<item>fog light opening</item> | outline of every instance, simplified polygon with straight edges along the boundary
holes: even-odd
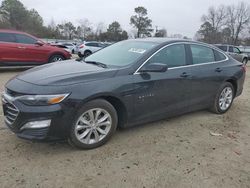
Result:
[[[26,123],[21,129],[21,130],[30,129],[37,129],[46,128],[50,126],[51,122],[51,120],[44,120],[42,121],[34,121]]]

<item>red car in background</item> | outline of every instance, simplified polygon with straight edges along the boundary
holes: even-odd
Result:
[[[33,36],[23,32],[8,30],[4,30],[0,29],[0,69],[2,65],[3,66],[25,66],[42,65],[42,64],[54,62],[69,59],[71,58],[71,54],[65,50],[57,47],[52,46],[43,42],[37,38]]]

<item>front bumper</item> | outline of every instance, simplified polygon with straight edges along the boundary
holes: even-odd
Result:
[[[2,97],[3,110],[4,114],[4,119],[5,123],[10,130],[15,133],[18,137],[31,140],[42,140],[47,141],[51,140],[66,139],[68,136],[70,126],[73,120],[73,116],[70,112],[70,108],[66,108],[64,104],[59,104],[47,106],[29,106],[25,105],[17,100],[12,100],[11,96],[5,94]],[[24,130],[24,125],[30,122],[40,122],[46,120],[50,120],[49,126],[40,128],[25,128]]]

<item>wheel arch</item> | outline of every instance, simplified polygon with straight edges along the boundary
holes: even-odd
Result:
[[[87,49],[84,51],[84,54],[87,52],[93,53],[91,50]]]
[[[234,88],[234,95],[235,97],[238,89],[238,85],[237,82],[235,78],[230,78],[228,79],[224,82],[228,82],[232,84]]]
[[[107,94],[99,94],[88,98],[84,100],[81,104],[79,108],[86,103],[90,101],[98,99],[102,99],[107,101],[114,107],[117,112],[118,118],[118,127],[123,127],[125,123],[126,124],[128,116],[127,115],[127,110],[126,106],[118,96],[113,95],[109,93]]]
[[[66,58],[66,56],[61,52],[54,52],[50,54],[49,55],[47,60],[49,63],[50,58],[55,55],[60,55],[64,57],[65,60]]]

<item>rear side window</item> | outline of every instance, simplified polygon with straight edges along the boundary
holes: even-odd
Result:
[[[216,50],[214,50],[215,60],[217,61],[221,61],[226,60],[226,56],[220,52]]]
[[[227,52],[227,46],[217,46],[218,48],[226,52]]]
[[[185,48],[184,44],[178,44],[174,45],[167,47],[163,49],[152,57],[148,62],[149,63],[159,63],[166,64],[169,68],[173,67],[177,67],[186,65],[186,57]]]
[[[13,42],[11,43],[16,42],[15,40],[15,36],[13,34],[7,33],[0,33],[0,42]]]
[[[229,52],[234,52],[233,49],[233,47],[231,46],[229,46]]]
[[[38,41],[37,40],[26,35],[20,34],[15,34],[17,42],[17,43],[28,44],[34,44]]]
[[[98,47],[98,43],[86,43],[85,45],[87,46],[94,47]]]
[[[215,61],[214,52],[213,54],[213,49],[211,49],[211,48],[199,45],[190,45],[191,50],[193,59],[193,64],[201,64],[206,63],[213,62]]]

